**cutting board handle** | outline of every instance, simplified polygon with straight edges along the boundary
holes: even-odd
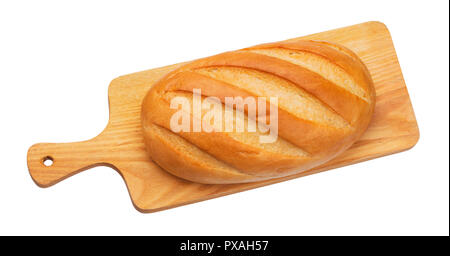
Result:
[[[37,185],[41,187],[47,187],[53,185],[62,180],[84,170],[86,170],[96,166],[105,165],[109,166],[111,164],[105,163],[103,157],[104,155],[96,139],[86,141],[70,143],[41,143],[31,146],[28,151],[27,158],[27,162],[30,175]]]

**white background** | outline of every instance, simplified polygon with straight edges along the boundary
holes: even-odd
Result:
[[[178,2],[162,1],[158,4],[149,1],[0,1],[0,105],[1,109],[0,144],[1,155],[0,180],[0,234],[21,234],[188,235],[449,235],[449,229],[449,25],[448,1],[276,1],[182,1]],[[113,169],[98,167],[72,177],[50,188],[42,189],[36,186],[29,176],[26,164],[27,148],[36,142],[68,142],[89,139],[102,131],[108,120],[107,85],[117,76],[206,56],[225,51],[266,42],[277,41],[372,20],[384,21],[391,32],[419,125],[421,137],[416,147],[406,152],[254,190],[151,214],[141,214],[133,208],[123,181]]]

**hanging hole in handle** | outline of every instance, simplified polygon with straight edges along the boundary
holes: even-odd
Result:
[[[52,157],[51,156],[47,156],[43,158],[42,161],[43,165],[46,165],[44,166],[48,167],[52,166],[54,161]]]

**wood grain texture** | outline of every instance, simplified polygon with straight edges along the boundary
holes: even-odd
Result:
[[[366,133],[348,150],[336,158],[318,167],[296,175],[254,183],[222,185],[210,185],[194,183],[180,179],[166,172],[153,163],[147,153],[144,145],[140,117],[142,99],[150,87],[161,77],[183,63],[131,74],[119,77],[113,80],[109,87],[110,120],[104,131],[96,137],[88,141],[71,143],[45,143],[35,144],[29,149],[27,159],[29,171],[36,184],[42,187],[48,187],[76,173],[101,165],[112,167],[120,173],[124,179],[134,206],[141,212],[152,212],[192,203],[276,183],[391,154],[409,149],[417,143],[419,136],[419,131],[406,87],[389,32],[384,24],[376,22],[365,23],[289,40],[310,39],[332,41],[343,45],[354,51],[364,61],[372,76],[376,90],[376,106],[374,116]],[[42,161],[47,157],[53,158],[53,165],[45,166]]]

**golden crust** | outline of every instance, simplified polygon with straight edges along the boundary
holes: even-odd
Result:
[[[191,62],[171,72],[156,83],[148,93],[142,104],[142,123],[147,150],[154,161],[167,171],[182,178],[197,182],[219,184],[251,182],[289,175],[310,169],[331,159],[342,152],[361,136],[369,124],[375,104],[375,92],[369,72],[360,59],[352,52],[344,47],[329,42],[299,41],[266,44],[220,54]],[[293,111],[282,106],[299,102],[280,102],[278,110],[278,140],[273,145],[260,145],[250,138],[255,135],[247,131],[238,136],[234,133],[218,132],[185,132],[175,133],[170,130],[170,118],[178,110],[170,108],[170,100],[177,95],[185,95],[192,98],[192,89],[200,88],[203,97],[214,96],[224,103],[224,97],[269,97],[278,95],[261,95],[261,90],[256,91],[254,86],[244,86],[239,72],[248,75],[260,72],[274,88],[282,93],[293,93],[292,88],[301,90],[303,99],[320,114],[306,116],[304,111]],[[236,77],[236,80],[226,81],[208,74],[208,68],[216,68]],[[332,125],[319,121],[327,116],[344,120],[345,125]],[[299,58],[300,62],[293,62],[288,60],[291,51]],[[265,54],[265,51],[273,49],[278,55]]]

